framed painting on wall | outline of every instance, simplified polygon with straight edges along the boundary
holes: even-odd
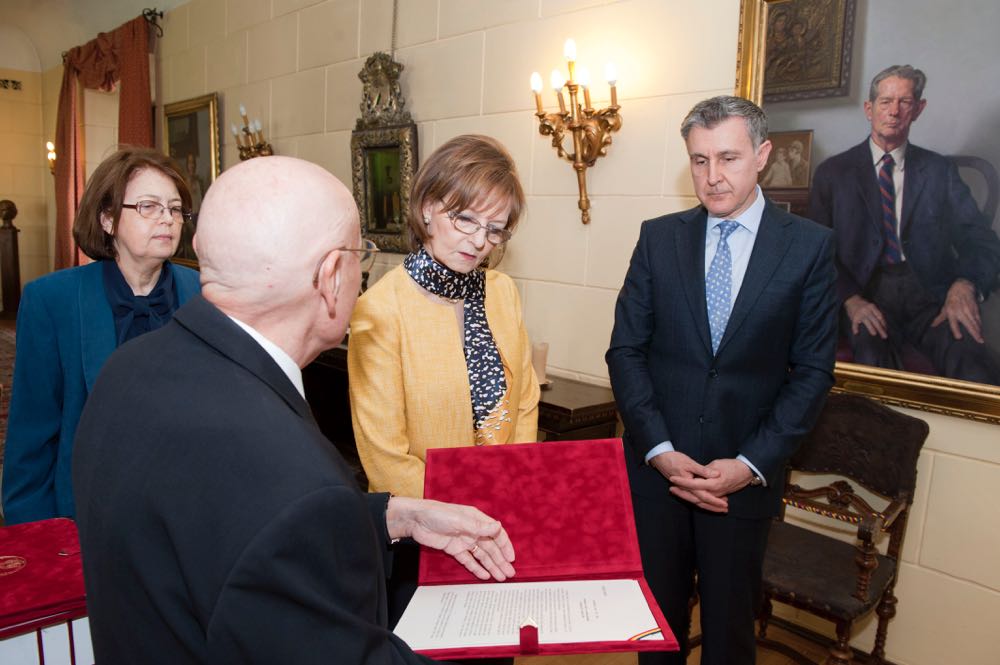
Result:
[[[855,14],[856,0],[789,0],[771,7],[767,20],[766,57],[764,69],[764,103],[772,102],[848,95],[849,81]]]
[[[208,188],[221,171],[219,151],[218,97],[215,92],[201,97],[164,105],[164,133],[163,150],[175,160],[187,177],[192,196],[192,219],[185,223],[180,244],[175,258],[185,261],[196,261],[191,243],[197,223],[197,218],[203,196]]]

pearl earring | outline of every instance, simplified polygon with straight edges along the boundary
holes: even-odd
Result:
[[[423,217],[423,221],[425,225],[429,225],[430,221],[430,217],[426,215]]]

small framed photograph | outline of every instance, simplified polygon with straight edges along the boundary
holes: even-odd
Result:
[[[809,130],[773,132],[768,137],[773,145],[766,165],[759,175],[759,184],[764,189],[809,189],[811,177],[811,150],[813,131]]]
[[[351,140],[353,193],[359,209],[363,236],[372,240],[385,251],[404,253],[409,252],[406,220],[410,191],[417,163],[417,133],[415,124],[411,123],[402,126],[361,129],[353,131]]]
[[[187,178],[192,196],[192,219],[184,225],[181,242],[175,257],[184,260],[192,261],[196,259],[191,243],[197,223],[197,217],[204,194],[221,171],[219,152],[218,98],[216,92],[201,97],[164,105],[164,151],[175,160]]]

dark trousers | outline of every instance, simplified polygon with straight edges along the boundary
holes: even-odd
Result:
[[[760,607],[762,563],[771,519],[743,519],[710,513],[677,498],[653,499],[632,494],[644,574],[651,590],[681,646],[680,653],[639,653],[639,665],[684,665],[688,651],[687,643],[690,621],[689,603],[694,589],[696,572],[700,607],[702,639],[701,665],[752,665],[755,661],[754,621]]]
[[[419,568],[419,545],[411,541],[403,541],[394,546],[392,574],[387,583],[389,629],[394,629],[417,589]],[[456,665],[513,665],[513,658],[488,658],[445,661],[438,661],[452,663]]]
[[[925,290],[906,262],[880,268],[862,295],[879,307],[888,322],[888,339],[884,340],[877,335],[871,335],[863,325],[859,327],[857,336],[851,332],[849,320],[844,322],[855,362],[867,365],[892,369],[903,369],[902,350],[904,343],[908,342],[927,357],[938,373],[946,377],[995,385],[1000,384],[1000,371],[991,357],[985,344],[979,344],[964,330],[962,340],[955,339],[946,320],[935,327],[930,326],[941,310],[942,303]]]

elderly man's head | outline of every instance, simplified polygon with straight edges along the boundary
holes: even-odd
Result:
[[[333,250],[360,247],[358,213],[351,194],[339,180],[315,164],[293,158],[273,156],[253,159],[225,171],[209,190],[201,207],[195,244],[201,267],[203,295],[220,309],[265,332],[263,328],[281,327],[280,335],[311,334],[310,353],[338,343],[347,326],[361,280],[357,254]]]

